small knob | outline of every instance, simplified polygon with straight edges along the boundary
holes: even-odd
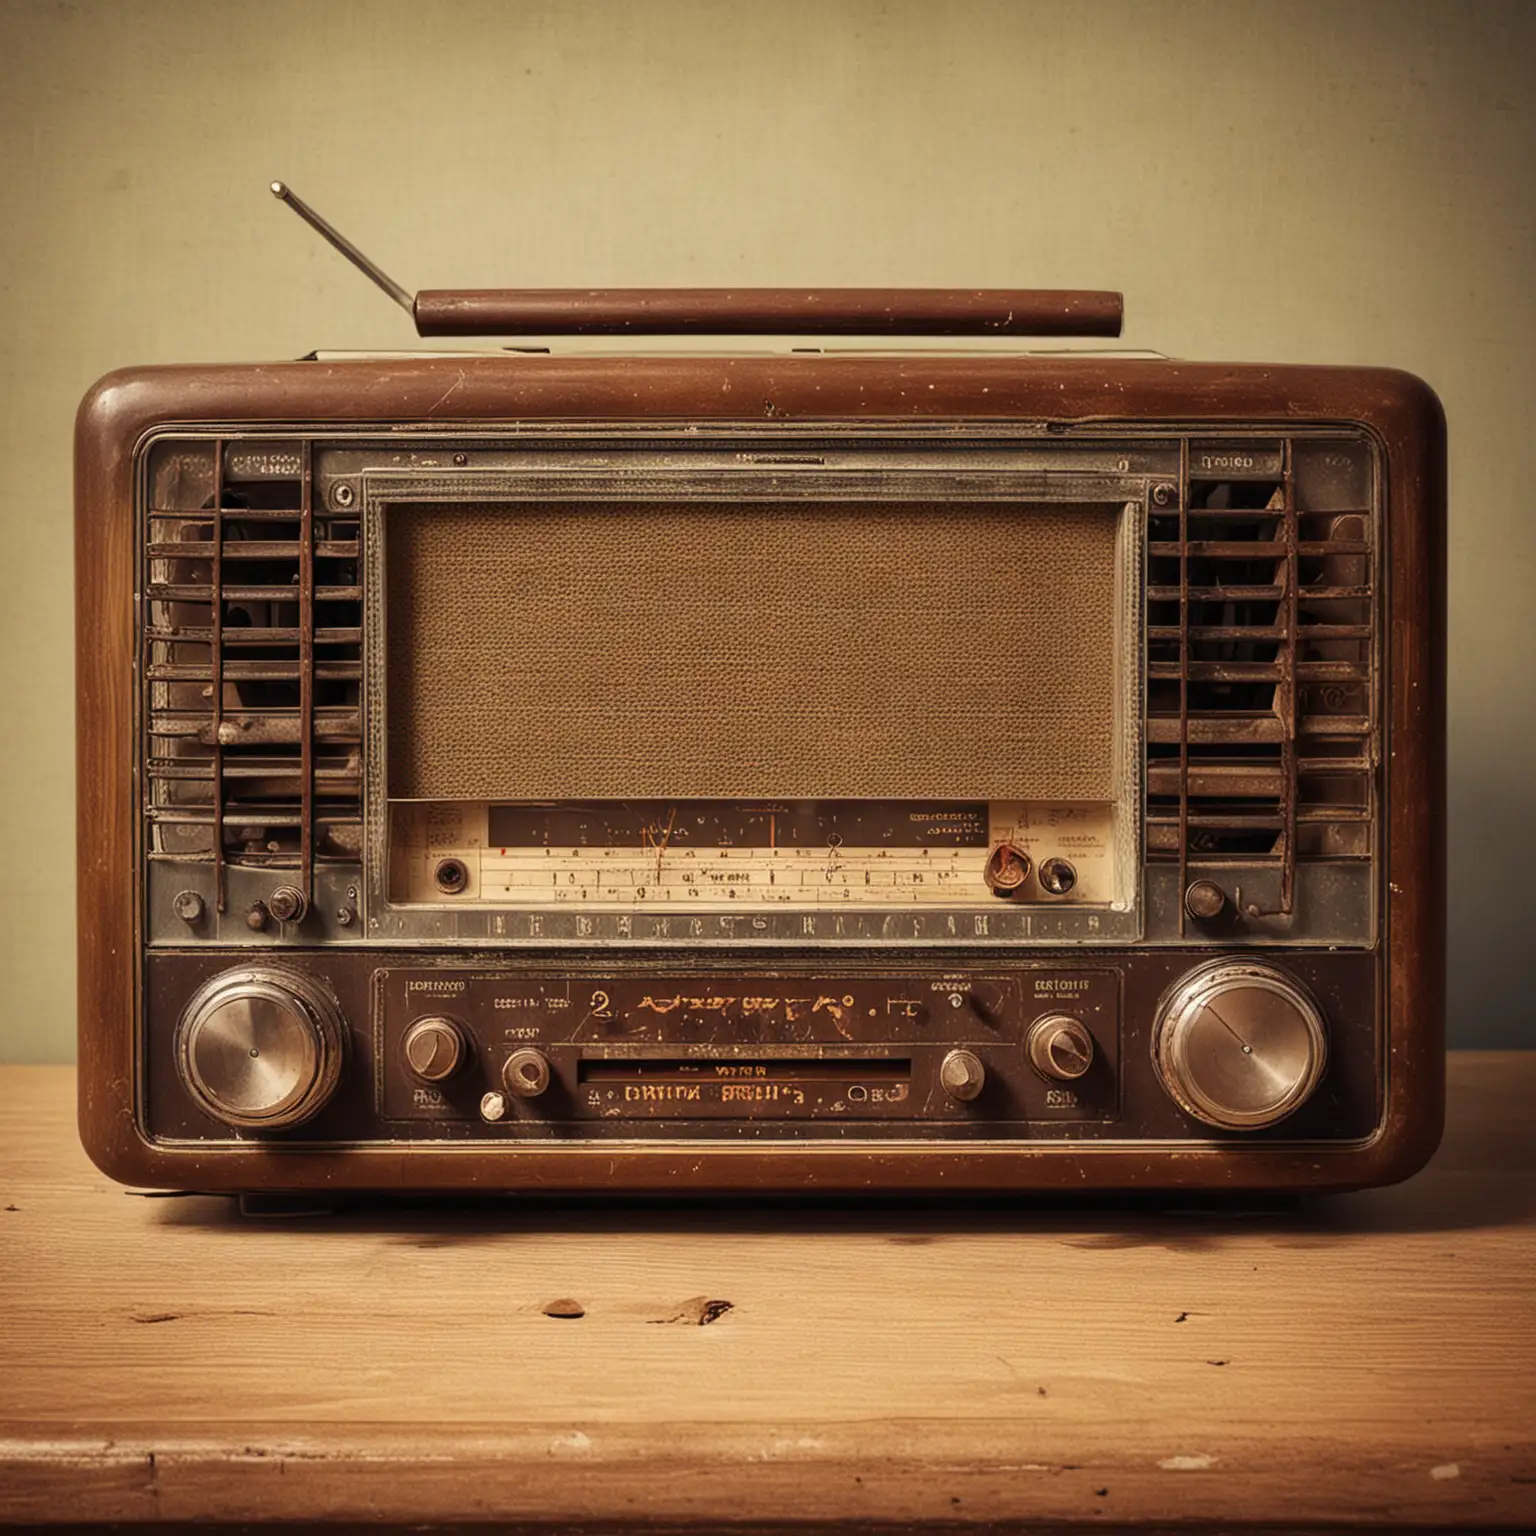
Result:
[[[334,1091],[341,1072],[345,1041],[344,1022],[335,999],[312,978],[275,970],[264,969],[224,973],[195,993],[177,1029],[176,1048],[177,1069],[189,1093],[206,1112],[230,1126],[255,1129],[277,1129],[300,1124],[318,1111]]]
[[[547,1091],[551,1082],[551,1068],[547,1057],[540,1050],[524,1047],[513,1052],[504,1065],[502,1078],[507,1091],[517,1097],[530,1098],[539,1096]]]
[[[940,1084],[950,1098],[967,1103],[977,1098],[985,1086],[986,1072],[983,1063],[975,1053],[966,1049],[953,1049],[945,1056],[940,1067]]]
[[[438,862],[434,870],[434,880],[439,890],[446,894],[457,894],[463,892],[469,884],[469,870],[462,860],[455,858],[445,858]]]
[[[972,981],[967,999],[972,1012],[988,1027],[995,1029],[1000,1027],[1008,1011],[1007,996],[1003,988],[987,981]]]
[[[1276,967],[1256,962],[1214,961],[1187,974],[1164,1000],[1154,1027],[1154,1060],[1166,1091],[1186,1112],[1206,1123],[1224,1129],[1257,1129],[1275,1124],[1297,1109],[1313,1093],[1327,1061],[1325,1023],[1318,1005],[1302,985]]]
[[[998,844],[992,851],[984,867],[983,877],[988,887],[998,896],[1013,896],[1023,888],[1029,877],[1032,866],[1029,855],[1007,841]]]
[[[1094,1042],[1092,1034],[1080,1020],[1066,1015],[1051,1015],[1036,1021],[1031,1027],[1027,1037],[1027,1052],[1032,1065],[1045,1077],[1060,1081],[1073,1081],[1082,1077],[1088,1072],[1094,1058]]]
[[[280,922],[286,924],[302,922],[308,911],[308,899],[300,888],[290,885],[282,885],[275,889],[268,898],[267,907],[270,914]]]
[[[435,1083],[451,1078],[463,1065],[467,1054],[465,1038],[460,1028],[453,1020],[442,1017],[427,1017],[415,1021],[407,1030],[402,1044],[409,1069],[420,1080]]]
[[[1065,858],[1053,857],[1044,860],[1039,868],[1038,879],[1043,890],[1054,896],[1065,896],[1073,890],[1077,882],[1075,866]]]
[[[1227,903],[1226,893],[1215,882],[1203,879],[1192,882],[1186,890],[1184,900],[1186,910],[1191,917],[1199,921],[1211,922],[1222,915]]]

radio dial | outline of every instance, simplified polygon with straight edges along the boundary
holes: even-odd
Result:
[[[1032,861],[1027,853],[1005,840],[994,847],[984,867],[983,876],[985,882],[995,895],[1006,897],[1016,895],[1024,888],[1032,869]]]
[[[552,1075],[550,1063],[544,1053],[531,1047],[515,1050],[504,1064],[502,1078],[506,1091],[519,1098],[535,1098],[546,1092],[551,1085]]]
[[[1032,1065],[1045,1077],[1059,1081],[1074,1081],[1084,1076],[1092,1065],[1094,1050],[1093,1037],[1080,1020],[1066,1015],[1052,1015],[1039,1020],[1032,1025],[1027,1038],[1027,1051]]]
[[[179,1025],[176,1042],[176,1065],[186,1089],[204,1111],[232,1127],[271,1131],[299,1124],[313,1116],[331,1096],[340,1077],[344,1051],[344,1021],[334,998],[316,981],[276,969],[249,969],[217,976],[194,995]]]
[[[464,1034],[453,1020],[442,1017],[427,1017],[415,1021],[406,1031],[403,1046],[408,1068],[420,1080],[433,1083],[442,1082],[453,1076],[464,1064],[467,1052]]]
[[[974,1052],[962,1048],[949,1051],[940,1065],[940,1083],[946,1094],[957,1102],[970,1102],[980,1095],[986,1083],[985,1065]]]
[[[1305,988],[1278,968],[1257,962],[1216,961],[1187,974],[1164,1000],[1154,1030],[1154,1058],[1165,1089],[1183,1109],[1201,1121],[1224,1130],[1260,1129],[1277,1123],[1297,1109],[1314,1091],[1326,1063],[1326,1031],[1322,1012]]]

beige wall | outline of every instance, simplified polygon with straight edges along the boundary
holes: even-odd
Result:
[[[0,1059],[68,1059],[73,1049],[70,432],[74,403],[96,375],[124,363],[282,358],[312,349],[409,346],[407,321],[264,193],[268,179],[284,176],[408,285],[785,283],[1118,286],[1128,294],[1128,343],[1190,357],[1399,365],[1430,379],[1446,402],[1452,436],[1452,1029],[1460,1043],[1531,1043],[1529,885],[1536,876],[1536,658],[1533,654],[1536,277],[1536,6],[1525,4],[970,3],[562,4],[0,0],[0,515],[6,540],[3,705]]]

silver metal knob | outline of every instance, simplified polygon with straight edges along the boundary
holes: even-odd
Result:
[[[940,1065],[940,1084],[948,1096],[958,1101],[967,1102],[977,1098],[985,1085],[986,1075],[984,1064],[974,1052],[962,1048],[949,1051]]]
[[[1317,1085],[1327,1061],[1326,1028],[1323,1014],[1307,989],[1278,968],[1257,962],[1216,961],[1188,973],[1164,1000],[1154,1028],[1153,1047],[1156,1066],[1166,1091],[1188,1114],[1221,1129],[1258,1129],[1278,1123],[1305,1102]]]
[[[345,1026],[337,1000],[314,979],[279,970],[262,968],[228,972],[211,980],[194,995],[178,1025],[175,1062],[187,1091],[208,1114],[234,1127],[274,1130],[303,1123],[324,1105],[339,1081],[345,1049]]]
[[[1073,1081],[1085,1075],[1091,1067],[1094,1055],[1094,1038],[1080,1020],[1067,1015],[1050,1015],[1035,1022],[1027,1033],[1026,1048],[1031,1064],[1045,1077],[1060,1081]]]

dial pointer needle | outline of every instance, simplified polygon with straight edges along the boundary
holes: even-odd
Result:
[[[1252,1055],[1252,1048],[1217,1010],[1208,1001],[1205,1007],[1232,1036],[1240,1046],[1245,1055]]]

